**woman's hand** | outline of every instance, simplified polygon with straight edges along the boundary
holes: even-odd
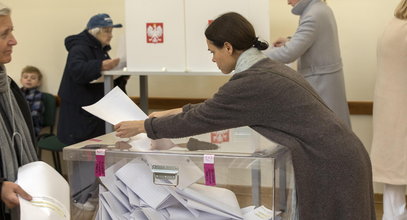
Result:
[[[278,38],[274,43],[273,41],[273,46],[276,47],[280,47],[285,45],[285,44],[289,39],[290,38],[285,38],[282,37]]]
[[[149,115],[149,118],[158,117],[163,117],[177,114],[182,112],[182,108],[175,108],[177,109],[172,109],[164,111],[154,112]]]
[[[2,185],[1,194],[1,199],[5,204],[8,208],[14,208],[14,207],[19,205],[19,202],[18,195],[25,199],[29,201],[32,200],[32,197],[17,184],[14,183],[9,181],[4,181]]]
[[[140,120],[142,121],[124,121],[117,124],[114,127],[116,131],[116,136],[122,138],[128,138],[136,135],[140,133],[145,133],[144,122],[144,120]]]

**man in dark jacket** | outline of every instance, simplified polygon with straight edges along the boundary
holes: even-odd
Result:
[[[104,121],[88,113],[80,107],[93,104],[103,97],[104,93],[103,83],[95,83],[93,82],[102,76],[101,71],[110,70],[119,64],[119,58],[111,59],[107,53],[111,48],[109,44],[112,38],[112,29],[122,27],[122,24],[113,24],[112,19],[106,14],[97,14],[90,19],[85,30],[78,34],[70,36],[65,39],[65,45],[68,52],[67,60],[63,76],[58,93],[61,99],[59,123],[58,124],[58,138],[65,144],[69,145],[101,135],[105,133]],[[115,80],[115,84],[120,86],[123,90],[128,77],[122,76]]]
[[[10,9],[0,3],[0,35],[2,36],[0,39],[0,190],[1,194],[0,211],[0,219],[6,220],[11,219],[10,213],[18,220],[18,209],[11,209],[19,205],[19,201],[18,196],[28,200],[33,198],[28,194],[18,185],[14,182],[17,177],[17,172],[19,167],[26,164],[37,160],[35,148],[35,142],[33,126],[29,109],[26,101],[15,82],[7,76],[6,70],[4,64],[11,62],[12,47],[17,44],[16,40],[12,34],[13,28],[13,24],[10,15]]]
[[[61,99],[58,127],[58,138],[64,144],[69,145],[105,134],[105,125],[104,121],[86,112],[82,107],[93,104],[104,96],[104,86],[102,82],[94,82],[101,77],[101,71],[110,70],[119,64],[119,58],[111,59],[107,52],[111,49],[110,44],[113,28],[121,28],[122,24],[113,24],[112,20],[108,14],[98,14],[90,18],[85,30],[76,35],[68,36],[65,40],[65,45],[68,52],[67,60],[63,76],[58,93]],[[89,197],[96,190],[97,183],[95,178],[83,178],[84,176],[88,177],[92,175],[94,163],[89,163],[81,162],[73,165],[81,168],[69,178],[76,179],[86,179],[86,181],[77,181],[81,183],[72,187],[71,192],[74,201],[74,205],[82,209],[91,210],[95,208],[93,204],[87,201]],[[129,76],[121,76],[114,81],[123,91]]]

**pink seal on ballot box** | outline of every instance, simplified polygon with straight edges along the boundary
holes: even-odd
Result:
[[[204,155],[204,171],[205,181],[205,185],[214,186],[216,185],[215,171],[214,164],[214,155]]]

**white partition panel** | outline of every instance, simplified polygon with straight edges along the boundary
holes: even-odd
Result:
[[[258,36],[262,39],[269,39],[269,0],[263,0],[176,0],[126,0],[125,10],[126,14],[126,37],[127,67],[128,71],[144,72],[182,72],[220,72],[212,61],[211,55],[207,49],[206,40],[204,33],[209,21],[214,19],[220,15],[227,12],[234,11],[240,13],[248,19],[254,26]]]
[[[185,71],[185,42],[184,13],[184,0],[127,0],[125,7],[126,19],[125,26],[126,30],[127,60],[127,67],[129,71],[160,71],[164,70],[171,71]]]
[[[187,70],[193,72],[218,71],[216,64],[213,63],[211,55],[208,50],[204,33],[209,20],[213,20],[220,15],[229,12],[237,12],[241,14],[249,20],[254,25],[257,35],[264,39],[269,39],[269,0],[212,0],[185,0],[186,28],[186,32]]]

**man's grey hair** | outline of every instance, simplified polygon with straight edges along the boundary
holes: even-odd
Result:
[[[0,16],[5,16],[10,14],[11,10],[10,8],[1,3],[0,4]]]
[[[96,38],[97,35],[101,32],[101,28],[99,27],[98,27],[88,30],[89,33]]]

